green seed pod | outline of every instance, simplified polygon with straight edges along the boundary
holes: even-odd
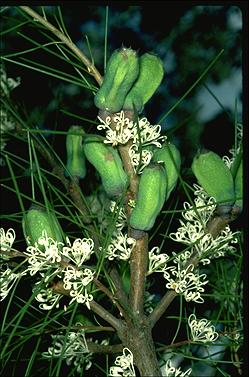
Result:
[[[161,210],[165,201],[167,188],[167,178],[165,169],[162,164],[156,163],[151,163],[145,167],[142,173],[139,184],[135,208],[133,210],[130,217],[129,222],[130,226],[135,229],[146,231],[150,230],[153,226],[157,217]]]
[[[155,92],[159,86],[162,80],[164,75],[164,71],[163,64],[160,58],[155,55],[148,53],[146,53],[140,57],[139,62],[139,75],[135,83],[126,97],[125,102],[123,108],[127,110],[133,110],[133,107],[135,107],[137,112],[140,113],[142,112],[144,105],[152,96]]]
[[[95,94],[94,102],[97,108],[101,110],[106,110],[113,113],[120,111],[122,109],[126,96],[128,92],[131,88],[139,73],[139,64],[137,55],[135,51],[129,48],[123,48],[114,51],[107,64],[106,71],[102,84],[96,95]]]
[[[68,176],[76,177],[80,178],[84,178],[86,174],[86,166],[85,159],[82,142],[83,140],[84,131],[81,126],[74,125],[76,126],[71,126],[68,132],[66,139],[67,162],[65,171],[65,175]],[[78,133],[78,135],[75,134]]]
[[[196,155],[194,159],[191,167],[193,172],[199,183],[209,195],[215,198],[217,204],[230,206],[234,203],[235,197],[233,178],[231,173],[229,169],[220,157],[215,152],[209,151],[204,150],[203,152]]]
[[[172,144],[168,143],[163,145],[160,149],[156,149],[153,155],[153,161],[160,161],[164,162],[164,164],[167,176],[167,191],[166,200],[168,199],[173,189],[175,188],[179,175],[181,163],[181,156],[179,150]]]
[[[86,157],[90,163],[94,166],[100,175],[102,181],[103,187],[105,191],[110,198],[117,198],[121,196],[128,185],[128,178],[123,168],[122,162],[117,150],[103,143],[102,138],[96,135],[85,138],[84,145],[84,150]]]
[[[34,245],[42,235],[43,231],[46,231],[48,237],[50,237],[54,240],[58,242],[63,242],[63,232],[57,219],[54,213],[45,211],[47,210],[37,205],[32,205],[29,210],[24,216],[22,222],[23,231],[26,241],[28,245]]]
[[[242,211],[243,205],[243,160],[241,159],[238,169],[236,174],[234,183],[235,187],[235,198],[236,196],[235,206],[238,206]]]

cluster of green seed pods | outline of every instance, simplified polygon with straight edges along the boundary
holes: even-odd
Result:
[[[135,51],[129,48],[121,48],[113,52],[108,62],[102,85],[95,96],[94,100],[96,107],[103,111],[108,111],[112,113],[120,111],[121,109],[128,110],[136,109],[137,113],[141,113],[145,104],[152,96],[162,81],[164,74],[163,64],[160,58],[155,55],[150,53],[146,53],[139,58],[138,57]]]
[[[236,170],[233,177],[233,168],[229,169],[221,157],[212,151],[204,150],[195,156],[192,165],[193,172],[199,183],[209,195],[215,198],[218,206],[227,206],[228,210],[234,205],[240,207],[242,210],[242,197],[243,193],[242,186],[242,161],[241,159]]]
[[[65,171],[65,175],[73,177],[84,178],[86,174],[86,168],[85,157],[83,149],[83,140],[84,130],[79,126],[75,125],[70,127],[66,138],[66,142],[67,162]]]
[[[63,242],[63,232],[61,227],[54,213],[43,208],[37,205],[32,205],[25,215],[24,214],[22,222],[23,232],[28,245],[34,245],[42,235],[43,231],[46,231],[47,236],[58,242]]]
[[[84,151],[85,155],[88,160],[95,168],[100,175],[104,190],[110,198],[117,198],[121,196],[128,187],[128,177],[123,168],[122,162],[120,157],[118,151],[112,147],[104,144],[103,139],[97,135],[85,137],[84,144]]]

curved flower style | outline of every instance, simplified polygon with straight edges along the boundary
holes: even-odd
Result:
[[[125,213],[124,207],[119,207],[115,201],[111,201],[110,207],[110,211],[113,213],[117,214],[117,219],[115,225],[115,226],[120,232],[127,224],[127,217]]]
[[[175,292],[179,294],[183,294],[186,301],[193,301],[197,303],[203,303],[204,299],[201,297],[201,293],[205,290],[201,287],[207,284],[209,280],[205,280],[206,276],[205,274],[198,275],[198,272],[193,272],[194,267],[191,263],[186,269],[181,269],[178,263],[177,269],[175,266],[171,267],[164,271],[164,278],[169,282],[165,285],[169,289],[175,290]]]
[[[127,234],[123,235],[122,231],[118,231],[114,233],[110,243],[107,248],[105,257],[109,259],[110,260],[112,260],[116,258],[122,260],[128,260],[135,245],[136,241],[136,240],[130,237],[129,238]]]
[[[57,276],[63,280],[64,289],[70,290],[71,302],[76,301],[79,303],[83,303],[90,309],[90,302],[94,297],[88,293],[86,286],[93,280],[94,272],[88,268],[82,268],[82,264],[89,259],[94,250],[94,244],[92,239],[77,239],[71,244],[67,237],[67,246],[48,237],[46,231],[43,231],[41,236],[34,246],[28,246],[24,252],[27,257],[28,265],[26,269],[20,273],[14,273],[8,268],[4,271],[0,273],[1,291],[1,301],[6,297],[17,279],[29,272],[31,276],[39,273],[42,278],[44,285],[35,298],[40,303],[39,307],[44,310],[49,310],[59,305],[59,301],[62,295],[54,292],[48,284],[53,277]],[[14,241],[15,235],[13,229],[9,229],[6,234],[1,228],[1,250],[8,250]],[[76,265],[69,265],[65,267],[65,263],[68,264],[68,260]]]
[[[188,323],[189,327],[190,327],[192,340],[196,342],[203,342],[201,343],[211,342],[215,341],[219,336],[217,332],[215,331],[215,327],[206,319],[197,320],[195,315],[193,314],[192,313],[188,319]]]
[[[165,372],[164,376],[169,377],[185,377],[190,375],[192,371],[192,369],[190,368],[186,371],[184,372],[180,369],[182,368],[176,368],[172,366],[171,360],[168,360],[165,367]]]
[[[43,231],[41,236],[35,244],[34,246],[28,246],[24,252],[24,253],[28,258],[29,265],[27,269],[30,273],[31,276],[39,272],[44,272],[51,269],[55,269],[57,273],[60,271],[59,264],[62,259],[59,247],[64,245],[63,243],[55,241],[50,237],[48,237],[46,231]],[[40,246],[44,246],[41,251]]]
[[[150,151],[146,149],[142,149],[140,154],[139,146],[136,144],[132,144],[132,145],[129,149],[129,155],[133,166],[135,171],[138,173],[136,174],[141,174],[143,169],[149,164],[153,156],[153,153]]]
[[[123,355],[116,358],[115,363],[116,366],[111,367],[109,373],[109,377],[113,376],[118,377],[134,377],[136,376],[133,362],[133,355],[131,351],[127,348],[123,348]]]
[[[155,272],[164,272],[166,269],[166,264],[169,259],[169,256],[166,254],[160,254],[159,255],[160,251],[159,247],[154,247],[149,253],[149,263],[147,275],[151,274]]]
[[[69,260],[74,263],[77,267],[81,267],[84,262],[90,259],[91,255],[94,251],[93,249],[94,247],[94,243],[92,239],[87,239],[85,238],[81,239],[77,239],[73,242],[73,246],[67,236],[66,240],[68,245],[69,246],[64,246],[62,250],[62,254]]]
[[[192,246],[190,247],[190,253],[185,253],[185,262],[189,256],[194,252],[198,254],[200,262],[203,264],[208,264],[212,258],[217,258],[223,256],[228,252],[232,253],[237,250],[230,244],[238,242],[234,234],[230,229],[229,225],[221,232],[219,236],[214,239],[211,234],[205,232],[205,227],[212,216],[216,206],[214,198],[207,196],[202,187],[194,184],[196,197],[194,200],[194,206],[186,202],[184,204],[184,210],[182,214],[185,221],[180,220],[181,225],[176,232],[170,234],[170,238],[177,242]]]
[[[92,295],[89,295],[85,287],[93,280],[94,274],[91,270],[86,268],[83,270],[77,270],[72,266],[68,266],[62,271],[64,274],[63,281],[65,290],[70,290],[70,296],[73,297],[69,304],[76,300],[79,303],[84,303],[90,310],[90,301],[92,301],[93,297]]]
[[[15,240],[15,233],[14,229],[11,228],[7,230],[6,234],[5,231],[3,228],[0,228],[0,250],[3,251],[9,251],[12,247],[13,244]]]
[[[26,274],[26,271],[19,273],[13,273],[11,269],[7,267],[6,270],[2,271],[0,271],[0,288],[1,286],[0,293],[0,301],[3,301],[7,296],[10,291],[18,279],[22,276]]]
[[[54,292],[52,288],[48,288],[46,289],[41,289],[37,295],[36,294],[35,298],[39,303],[40,301],[39,307],[40,309],[45,310],[49,310],[53,308],[54,307],[58,308],[59,306],[59,301],[62,297],[63,296],[59,294]]]
[[[85,336],[84,330],[81,330],[77,332],[69,332],[65,338],[65,334],[52,335],[53,342],[53,346],[48,348],[48,352],[43,352],[42,355],[45,358],[60,358],[62,354],[62,357],[68,366],[73,364],[76,368],[77,373],[82,373],[82,369],[89,370],[92,364],[92,358],[93,354],[89,352]]]
[[[99,121],[100,120],[101,124],[97,126],[98,131],[103,129],[106,130],[106,140],[103,142],[108,144],[109,143],[113,145],[111,146],[116,146],[120,144],[125,144],[132,138],[132,134],[134,126],[133,127],[133,122],[131,121],[127,118],[125,118],[124,113],[122,110],[121,112],[116,115],[113,119],[115,123],[115,129],[111,128],[111,125],[112,121],[111,117],[107,117],[104,121],[102,118],[98,116]]]

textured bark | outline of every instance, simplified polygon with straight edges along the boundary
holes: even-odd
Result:
[[[129,348],[133,355],[134,359],[134,363],[139,370],[141,377],[159,377],[162,375],[159,366],[156,355],[156,353],[150,327],[145,319],[138,322],[132,327],[125,327],[120,331],[117,332],[124,345]]]

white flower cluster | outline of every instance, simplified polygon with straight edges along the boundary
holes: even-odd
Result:
[[[182,294],[187,302],[192,301],[203,304],[204,300],[201,295],[204,291],[203,286],[207,284],[209,280],[205,280],[207,275],[203,274],[200,275],[197,271],[194,271],[194,265],[190,264],[186,269],[182,268],[179,263],[176,268],[175,266],[165,269],[164,274],[164,278],[169,282],[165,285],[169,289],[175,290],[175,293]]]
[[[3,301],[5,299],[16,282],[20,277],[26,273],[20,272],[22,273],[16,273],[11,270],[8,265],[7,263],[1,265],[0,274],[0,301]],[[15,231],[11,228],[7,230],[7,232],[2,228],[0,228],[0,251],[4,252],[6,251],[10,251],[14,242],[15,238]],[[3,260],[10,259],[4,253],[1,253],[1,257]]]
[[[133,355],[131,351],[127,348],[123,348],[123,355],[117,357],[115,361],[116,366],[112,366],[110,369],[109,373],[109,377],[113,376],[118,377],[136,377],[133,361]]]
[[[1,292],[1,301],[6,297],[18,278],[28,273],[32,276],[39,273],[42,281],[46,286],[41,288],[36,296],[36,300],[42,304],[38,305],[41,309],[48,310],[55,306],[58,307],[58,303],[62,295],[54,292],[49,285],[52,278],[56,276],[63,279],[63,288],[70,291],[70,295],[72,298],[70,302],[76,301],[79,303],[84,303],[90,310],[90,302],[94,297],[87,292],[87,287],[94,277],[94,272],[88,268],[84,268],[83,264],[90,259],[94,246],[92,239],[76,239],[72,245],[70,241],[67,237],[65,246],[62,242],[58,242],[47,236],[47,232],[43,231],[41,236],[35,244],[27,247],[23,254],[27,256],[28,264],[27,268],[20,273],[14,273],[8,268],[0,272]],[[6,234],[3,228],[0,229],[1,243],[1,250],[5,251],[11,248],[15,238],[15,233],[13,229],[9,229]],[[40,285],[42,283],[38,281],[34,289],[37,289],[37,284]]]
[[[209,220],[212,216],[216,206],[213,198],[207,196],[201,187],[194,185],[196,189],[195,194],[197,196],[194,200],[194,206],[186,202],[184,204],[184,210],[182,214],[185,221],[181,220],[180,221],[181,226],[177,229],[176,233],[171,233],[170,238],[177,242],[180,242],[190,246],[190,250],[187,252],[182,254],[181,258],[182,262],[185,262],[193,252],[198,254],[200,262],[203,264],[208,264],[212,258],[217,258],[223,256],[229,252],[233,253],[236,249],[230,243],[237,243],[237,239],[234,234],[230,229],[228,224],[218,237],[214,239],[211,234],[205,232],[205,228]]]
[[[184,372],[180,369],[182,368],[176,368],[172,366],[171,360],[168,360],[165,367],[165,371],[162,372],[164,372],[163,375],[167,377],[185,377],[190,375],[192,371],[192,369],[190,368],[186,371]]]
[[[43,289],[39,289],[39,293],[36,295],[35,299],[40,303],[39,307],[44,310],[49,310],[55,307],[58,308],[59,306],[59,302],[62,297],[61,294],[57,293],[54,292],[52,288],[45,287],[47,288]],[[39,282],[36,284],[38,285],[41,283]]]
[[[67,362],[65,363],[69,366],[73,364],[76,368],[77,373],[82,373],[82,370],[87,370],[91,368],[92,362],[92,353],[90,353],[87,344],[84,330],[81,330],[77,332],[69,332],[66,337],[64,334],[52,335],[53,342],[53,346],[48,348],[48,352],[43,352],[42,355],[45,358],[60,358],[63,354],[62,358]]]
[[[127,234],[124,234],[120,231],[116,232],[115,231],[113,235],[112,236],[111,241],[107,247],[105,257],[109,259],[110,260],[118,259],[123,260],[129,260],[132,251],[136,243],[136,240],[130,237],[129,238]]]
[[[0,251],[8,251],[11,249],[15,239],[15,233],[14,229],[11,228],[7,230],[6,234],[5,231],[3,228],[0,228]]]
[[[26,273],[14,273],[7,265],[5,270],[0,269],[0,301],[3,301],[7,296],[17,280]]]
[[[105,258],[108,258],[110,260],[118,259],[123,260],[129,260],[133,248],[134,248],[136,241],[132,238],[122,232],[123,228],[127,225],[127,220],[126,215],[123,208],[117,206],[116,202],[112,201],[110,207],[110,211],[116,214],[117,218],[115,225],[115,230],[112,235],[111,241],[107,247],[106,250]],[[99,250],[102,250],[101,246]]]
[[[219,336],[217,332],[215,331],[215,327],[206,319],[197,320],[195,315],[193,314],[192,313],[188,319],[188,324],[190,328],[191,332],[191,337],[193,341],[198,342],[206,343],[207,342],[212,342],[216,340]]]
[[[118,230],[122,230],[127,224],[127,218],[123,207],[118,206],[116,202],[111,200],[110,209],[111,212],[116,214],[117,216],[117,217],[116,221],[115,226]]]
[[[146,147],[154,145],[159,148],[161,148],[161,144],[166,140],[166,136],[161,136],[161,125],[151,125],[145,117],[138,120],[138,124],[126,118],[125,119],[124,111],[120,111],[112,120],[110,116],[104,120],[99,117],[101,124],[97,126],[98,130],[106,129],[106,138],[104,142],[116,146],[120,144],[126,144],[130,140],[132,140],[132,144],[129,150],[129,154],[135,171],[140,174],[145,166],[149,164],[153,154],[150,150],[146,149]]]
[[[155,272],[164,272],[166,268],[166,264],[170,258],[167,254],[160,254],[160,250],[159,247],[155,247],[150,251],[149,252],[149,262],[147,275],[149,275]]]
[[[208,283],[205,273],[200,275],[197,271],[194,271],[194,267],[191,263],[186,269],[181,261],[184,260],[185,262],[185,256],[186,252],[177,255],[173,253],[175,256],[173,260],[174,263],[177,263],[177,267],[175,266],[167,266],[167,262],[169,261],[170,257],[166,254],[159,254],[159,247],[154,247],[149,253],[149,264],[147,276],[148,275],[155,272],[162,272],[164,277],[167,281],[166,286],[169,289],[175,290],[175,293],[182,294],[187,301],[193,301],[197,303],[203,303],[204,301],[202,297],[201,298],[201,293],[204,292],[203,286]]]
[[[88,260],[93,252],[94,242],[90,239],[76,239],[71,246],[70,240],[66,237],[67,247],[61,242],[54,241],[52,238],[48,237],[45,231],[43,231],[42,235],[35,244],[34,246],[28,246],[24,254],[28,256],[29,265],[27,269],[30,273],[31,276],[39,272],[43,278],[46,284],[51,277],[57,275],[63,279],[63,288],[66,290],[70,290],[70,295],[72,298],[70,302],[76,301],[79,303],[84,303],[90,309],[90,302],[94,297],[88,293],[86,287],[93,279],[95,273],[88,268],[82,268],[84,262]],[[36,297],[37,301],[41,302],[40,308],[46,310],[50,309],[57,304],[60,297],[56,292],[55,294],[47,284],[46,289],[39,293]],[[64,266],[66,262],[71,264]]]

